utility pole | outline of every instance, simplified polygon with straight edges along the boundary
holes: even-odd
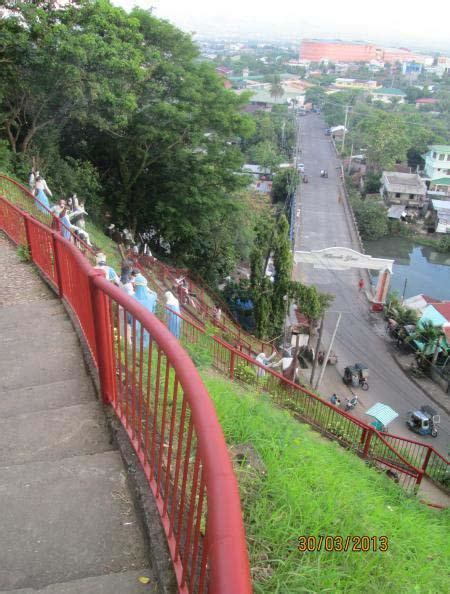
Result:
[[[323,377],[327,364],[330,354],[335,338],[341,318],[342,314],[339,312],[335,327],[332,335],[328,349],[325,356],[323,364],[321,369],[320,374],[315,386],[315,390],[317,391],[319,387]]]
[[[407,283],[408,279],[406,278],[405,278],[403,290],[402,297],[402,304],[404,301],[406,291]]]
[[[351,107],[352,106],[346,105],[345,110],[345,117],[343,135],[342,140],[341,153],[343,152],[345,144],[346,130],[347,132],[348,117],[349,111]]]
[[[316,369],[317,366],[318,356],[321,344],[324,327],[324,315],[322,315],[320,324],[319,333],[316,349],[313,364],[310,380],[310,384],[312,387],[313,383]]]
[[[351,149],[351,153],[349,161],[347,173],[350,174],[351,170],[351,163],[353,155],[353,148],[354,146],[352,142]]]

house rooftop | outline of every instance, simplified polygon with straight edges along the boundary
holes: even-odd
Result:
[[[439,185],[446,186],[450,186],[450,177],[444,177],[442,178],[432,179],[431,182],[432,185]]]
[[[417,99],[415,103],[418,104],[436,104],[439,102],[438,99],[434,98],[419,98],[421,99]]]
[[[429,151],[434,151],[444,153],[450,153],[450,145],[431,145],[427,148],[429,148]]]
[[[450,301],[446,301],[448,302],[436,303],[432,304],[433,307],[449,322],[450,322]]]
[[[432,199],[432,204],[433,208],[437,211],[450,211],[450,201],[447,201]]]
[[[383,171],[383,179],[385,182],[386,191],[391,192],[409,194],[415,194],[426,195],[426,186],[421,177],[417,174],[393,172],[389,172]]]
[[[382,87],[384,88],[373,90],[371,94],[390,95],[401,97],[406,97],[406,93],[403,91],[399,89],[391,88],[386,88]]]

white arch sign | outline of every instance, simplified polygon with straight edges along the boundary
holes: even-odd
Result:
[[[332,247],[313,251],[294,251],[294,263],[308,263],[319,269],[346,270],[352,268],[358,268],[381,271],[380,272],[372,306],[374,310],[382,309],[382,305],[385,301],[388,293],[394,260],[375,258],[370,256],[345,247]]]
[[[313,264],[315,268],[339,270],[345,270],[351,268],[361,268],[382,271],[388,270],[391,274],[394,260],[375,258],[365,254],[362,254],[352,249],[344,247],[332,247],[324,249],[311,251],[294,251],[294,263],[306,263]]]

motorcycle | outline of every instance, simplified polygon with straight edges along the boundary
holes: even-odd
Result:
[[[344,408],[346,412],[347,412],[354,409],[358,403],[358,399],[357,395],[354,395],[350,398],[346,398],[346,400]]]

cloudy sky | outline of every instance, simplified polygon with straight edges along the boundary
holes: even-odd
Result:
[[[448,33],[450,17],[450,0],[433,0],[429,5],[411,0],[380,0],[373,2],[358,0],[325,0],[315,1],[276,0],[112,0],[117,4],[129,9],[136,5],[146,8],[152,8],[156,16],[167,19],[184,29],[204,34],[210,32],[214,34],[236,32],[259,34],[264,38],[269,34],[275,37],[285,35],[303,37],[310,36],[386,42],[400,46],[410,44],[426,47],[450,47],[450,41]]]

